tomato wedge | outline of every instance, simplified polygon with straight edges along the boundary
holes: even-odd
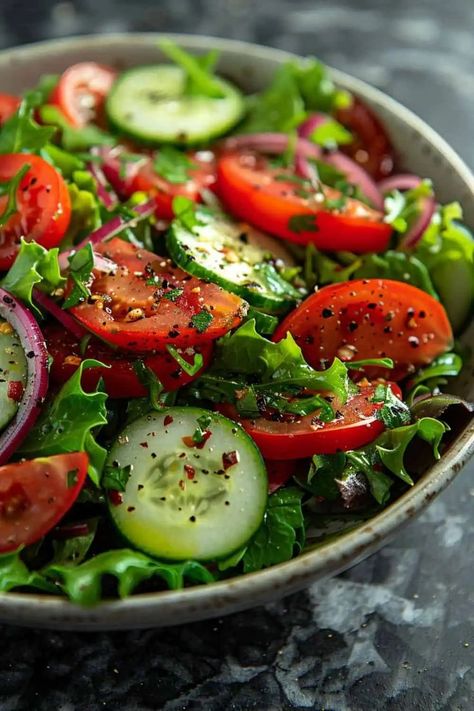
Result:
[[[265,459],[286,461],[310,457],[316,454],[329,454],[364,447],[384,431],[384,423],[377,418],[377,412],[383,404],[372,402],[376,386],[366,386],[357,394],[351,397],[346,404],[337,406],[333,401],[332,405],[338,416],[332,421],[325,423],[318,419],[315,413],[301,417],[296,417],[289,421],[280,422],[262,417],[255,419],[244,419],[239,417],[233,405],[218,406],[222,413],[240,423],[256,443]],[[401,397],[401,390],[396,384],[391,383],[392,390],[397,397]]]
[[[189,154],[189,159],[193,166],[188,169],[188,179],[184,182],[170,182],[158,174],[154,168],[152,159],[148,159],[130,182],[131,192],[140,191],[146,192],[154,197],[156,204],[156,217],[170,221],[174,216],[172,205],[173,198],[179,195],[184,196],[196,202],[200,202],[202,190],[211,187],[216,180],[214,155],[207,150]]]
[[[217,174],[217,192],[229,210],[239,217],[267,232],[300,244],[314,243],[318,249],[332,251],[345,250],[357,253],[386,250],[393,229],[383,221],[383,214],[357,200],[342,197],[340,191],[324,186],[324,194],[315,192],[307,181],[300,182],[288,169],[272,167],[266,158],[249,152],[223,154],[218,161]]]
[[[36,155],[24,154],[5,154],[0,157],[0,183],[8,181],[15,177],[23,166],[29,164],[30,168],[21,180],[16,196],[17,210],[0,229],[0,271],[8,269],[15,259],[21,237],[35,241],[48,248],[58,245],[68,228],[71,212],[71,204],[67,186],[61,175],[47,162]],[[8,197],[4,194],[0,199],[0,214],[5,211]]]
[[[89,300],[71,309],[75,317],[88,329],[104,340],[126,350],[143,353],[155,350],[163,350],[167,344],[185,348],[212,341],[239,325],[246,311],[245,303],[238,297],[211,283],[206,283],[173,266],[171,261],[134,246],[117,237],[108,242],[99,244],[96,251],[114,262],[117,266],[115,274],[94,273]]]
[[[34,543],[53,528],[74,503],[85,481],[88,464],[88,455],[82,451],[8,464],[0,467],[0,553],[16,550],[19,546]]]
[[[111,398],[125,398],[144,397],[149,393],[137,376],[134,365],[138,358],[113,350],[104,343],[92,337],[82,355],[79,341],[70,333],[66,331],[58,324],[50,323],[43,329],[48,351],[53,360],[50,369],[50,376],[53,382],[62,384],[71,377],[83,359],[95,359],[112,367],[108,368],[89,368],[84,370],[81,381],[85,391],[90,392],[95,390],[100,379],[103,379],[105,390]],[[167,351],[150,355],[144,355],[142,359],[145,366],[155,373],[166,391],[173,391],[187,384],[199,376],[208,365],[212,354],[212,343],[206,343],[191,349],[185,349],[181,355],[188,363],[193,364],[195,354],[200,353],[204,362],[203,367],[193,376],[186,373]]]
[[[109,92],[115,80],[117,73],[113,68],[93,62],[82,62],[71,66],[62,74],[50,98],[50,103],[57,105],[71,124],[77,127],[82,127],[88,123],[101,118],[101,112],[105,98]]]
[[[307,361],[315,368],[325,368],[336,356],[346,361],[373,358],[389,357],[394,361],[396,368],[389,371],[373,367],[363,368],[369,377],[383,376],[398,381],[416,368],[429,364],[434,358],[450,348],[453,340],[451,327],[446,313],[442,305],[427,293],[406,283],[380,279],[366,279],[336,284],[324,287],[308,298],[296,309],[286,317],[274,333],[273,340],[278,341],[290,332],[300,346]]]
[[[354,97],[352,103],[349,107],[337,110],[336,118],[353,134],[354,138],[353,142],[340,148],[349,156],[363,167],[374,179],[379,180],[389,175],[393,172],[395,160],[393,145],[381,121],[371,109],[359,99]]]
[[[0,93],[0,125],[3,125],[17,110],[21,102],[21,100],[16,96],[8,94]]]

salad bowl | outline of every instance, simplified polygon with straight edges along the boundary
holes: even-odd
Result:
[[[422,511],[453,479],[474,452],[474,424],[460,426],[441,458],[420,477],[416,484],[385,509],[355,529],[325,542],[289,561],[264,570],[205,585],[171,591],[138,594],[123,600],[105,601],[94,607],[79,607],[57,596],[11,592],[0,595],[0,621],[48,628],[89,630],[142,628],[177,624],[219,616],[268,602],[301,589],[322,577],[334,575],[352,566],[381,547],[403,526]],[[365,101],[384,122],[404,170],[431,178],[440,202],[457,200],[463,205],[465,224],[474,229],[474,178],[469,169],[447,143],[423,121],[391,98],[361,81],[332,69],[331,74],[338,86],[351,92]],[[103,36],[92,36],[45,42],[0,52],[0,66],[3,92],[18,93],[35,85],[41,75],[60,72],[76,62],[92,60],[122,69],[156,61],[158,34],[119,34]],[[278,66],[296,57],[283,51],[237,41],[175,34],[172,38],[189,53],[217,49],[220,53],[218,71],[233,81],[246,93],[258,91],[267,85]],[[467,399],[474,398],[474,372],[467,364],[453,387],[456,393]],[[472,328],[461,337],[465,346],[472,342]]]

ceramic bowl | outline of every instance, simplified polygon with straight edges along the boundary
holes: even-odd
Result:
[[[386,509],[356,530],[288,562],[263,571],[206,586],[199,586],[182,590],[137,595],[123,601],[105,602],[91,609],[78,607],[61,598],[31,594],[11,593],[0,595],[0,622],[64,629],[120,629],[162,626],[209,618],[251,607],[294,592],[325,576],[333,575],[353,565],[379,548],[416,515],[452,481],[474,450],[474,427],[472,423],[460,432],[440,461],[430,468],[414,486]],[[386,95],[359,80],[335,70],[332,77],[341,86],[358,95],[374,108],[386,125],[404,168],[418,174],[431,177],[440,200],[444,202],[456,199],[463,204],[467,224],[474,228],[474,177],[461,159],[437,133],[410,111]],[[42,74],[59,72],[76,61],[95,60],[121,68],[159,60],[156,44],[159,34],[121,34],[102,36],[91,36],[42,43],[0,52],[0,87],[2,91],[17,93],[34,85]],[[177,35],[174,39],[187,50],[198,51],[216,47],[221,53],[219,69],[248,92],[262,89],[269,81],[277,67],[294,56],[282,51],[241,42],[205,37]],[[474,372],[466,367],[467,374],[455,386],[465,397],[474,396]]]

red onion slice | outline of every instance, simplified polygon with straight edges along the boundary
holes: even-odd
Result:
[[[68,311],[63,310],[54,300],[40,290],[35,288],[34,291],[34,298],[37,303],[41,307],[51,315],[79,340],[89,333],[70,315]]]
[[[32,313],[19,301],[5,290],[0,287],[0,316],[8,321],[17,334],[25,352],[27,363],[27,380],[24,393],[15,416],[0,435],[0,465],[6,463],[25,438],[38,417],[40,410],[48,389],[48,355],[43,335]]]
[[[143,155],[143,160],[129,161],[121,161],[120,156],[126,150],[122,147],[118,146],[113,148],[104,147],[98,150],[98,154],[103,159],[102,170],[106,178],[121,197],[129,197],[133,190],[132,185],[134,179],[140,170],[150,159],[147,155]]]
[[[315,159],[324,161],[344,173],[349,182],[358,186],[364,195],[369,199],[376,209],[383,211],[383,198],[379,189],[368,173],[354,161],[338,151],[325,153],[321,148],[304,138],[299,138],[296,143],[295,154],[296,168],[301,176],[310,180],[314,180],[315,172],[308,159]],[[223,144],[224,148],[230,150],[254,150],[265,153],[283,153],[288,146],[289,138],[287,134],[279,133],[259,133],[257,134],[245,134],[229,138]]]
[[[433,196],[420,197],[420,213],[412,226],[403,237],[400,243],[400,248],[413,248],[421,238],[430,223],[436,208],[436,202]],[[420,177],[412,174],[397,174],[378,182],[378,186],[383,195],[395,190],[402,191],[413,189],[419,186],[422,181]]]
[[[97,187],[97,196],[108,210],[112,210],[119,202],[119,198],[111,188],[101,167],[92,161],[88,164],[87,168],[95,180]]]
[[[412,174],[396,174],[378,182],[377,186],[382,194],[385,194],[395,190],[403,191],[415,188],[422,182],[420,177]]]

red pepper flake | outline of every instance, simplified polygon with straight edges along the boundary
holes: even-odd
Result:
[[[116,490],[109,490],[108,495],[109,500],[113,505],[117,506],[123,503],[123,497],[122,493]]]
[[[148,443],[145,441],[140,443],[140,446],[144,448],[148,448]]]
[[[206,429],[201,436],[201,441],[196,442],[193,436],[184,436],[182,439],[184,445],[190,448],[202,449],[207,441],[211,436],[212,432]]]
[[[193,480],[195,475],[195,471],[194,467],[188,464],[185,464],[184,467],[185,472],[188,479],[189,480]]]
[[[222,459],[224,471],[231,467],[238,463],[240,459],[238,451],[233,451],[222,454]]]
[[[164,425],[166,426],[171,424],[174,420],[174,418],[170,415],[166,415],[164,419]]]
[[[179,488],[184,491],[185,487],[185,483],[184,480],[180,480],[178,486],[179,484]]]
[[[10,381],[8,384],[7,394],[8,398],[15,401],[15,402],[19,402],[22,398],[24,393],[24,389],[23,385],[21,381]]]

